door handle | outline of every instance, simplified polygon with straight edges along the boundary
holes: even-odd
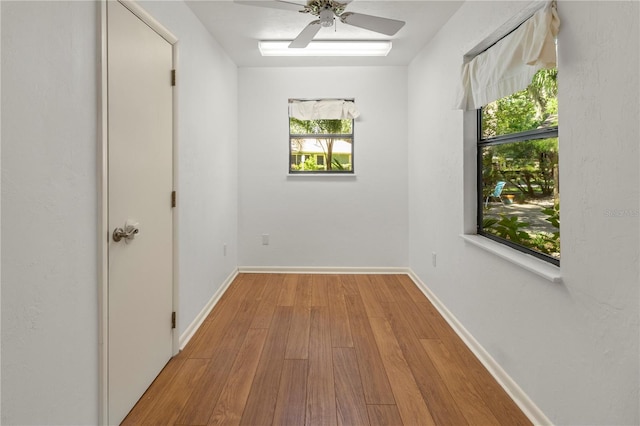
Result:
[[[139,233],[139,229],[136,224],[131,224],[127,223],[123,229],[119,227],[115,229],[112,235],[115,242],[119,242],[124,239],[126,244],[134,239],[135,235]]]

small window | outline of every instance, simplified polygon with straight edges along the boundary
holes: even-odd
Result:
[[[322,100],[317,101],[294,101],[321,105],[319,114],[315,111],[312,119],[295,118],[290,112],[289,121],[289,173],[353,173],[354,118],[334,118],[335,114],[351,116],[358,114],[353,112],[353,101],[345,101],[327,100],[328,108],[323,109]],[[331,118],[321,118],[324,110]],[[347,103],[347,107],[343,107],[343,103]]]
[[[559,187],[557,75],[557,69],[542,69],[534,76],[532,84],[525,90],[489,103],[478,110],[478,233],[558,265],[560,261],[560,227],[559,208],[560,192]]]

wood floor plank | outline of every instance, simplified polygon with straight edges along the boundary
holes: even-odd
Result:
[[[212,311],[210,312],[205,321],[213,321],[221,311],[225,310],[225,306],[231,305],[231,306],[240,304],[250,292],[251,286],[256,278],[255,274],[239,275],[234,279],[229,288],[221,297]]]
[[[297,274],[286,274],[284,277],[282,287],[277,304],[279,306],[293,306],[295,299],[296,291],[299,275]]]
[[[249,284],[253,283],[254,277],[248,277],[243,274],[239,274],[234,280],[207,317],[201,326],[196,332],[189,342],[181,352],[181,355],[189,358],[193,356],[203,358],[204,356],[198,352],[205,348],[210,347],[215,343],[207,339],[218,338],[220,335],[213,335],[209,332],[211,324],[216,323],[210,330],[224,331],[228,323],[227,320],[232,319],[226,313],[235,309],[241,304],[249,292]],[[221,320],[218,318],[221,313],[226,317]]]
[[[364,397],[363,387],[358,372],[359,368],[355,349],[351,348],[333,348],[333,359],[335,387],[337,411],[337,423],[340,425],[368,425],[369,421],[367,409]]]
[[[201,379],[203,373],[211,360],[205,359],[186,359],[177,374],[172,385],[172,392],[164,392],[151,411],[145,418],[143,424],[151,425],[164,424],[173,424],[176,420],[185,404],[192,392],[194,387]]]
[[[285,353],[285,359],[307,359],[308,355],[310,320],[310,312],[312,288],[312,277],[307,275],[300,278],[297,287],[296,295],[292,311],[292,317]]]
[[[279,299],[280,293],[283,287],[284,275],[282,274],[269,274],[267,281],[267,289],[264,293],[257,311],[254,319],[251,325],[251,328],[269,328],[273,315],[275,309]]]
[[[355,348],[360,369],[359,371],[365,394],[365,400],[367,404],[379,404],[383,405],[396,403],[372,330],[364,307],[360,296],[346,296],[347,307]]]
[[[121,424],[126,426],[139,424],[143,423],[144,419],[150,414],[158,400],[162,397],[166,389],[171,387],[172,383],[183,365],[186,358],[173,357],[168,363],[130,412]]]
[[[238,327],[239,324],[245,325],[249,319],[253,322],[258,303],[257,299],[262,292],[266,290],[266,286],[264,282],[253,286],[251,298],[246,291],[244,297],[237,303],[229,303],[225,309],[220,311],[218,316],[207,324],[206,335],[193,346],[189,349],[185,348],[187,358],[213,358],[216,350],[220,348],[223,341],[230,331]],[[241,333],[246,333],[246,329],[242,326],[239,331]],[[241,340],[237,343],[241,345],[244,335]]]
[[[207,423],[223,388],[229,376],[229,371],[233,362],[233,356],[225,357],[220,356],[220,361],[214,360],[209,360],[209,364],[201,379],[194,388],[190,397],[186,402],[177,418],[175,424],[182,425],[203,425]]]
[[[185,347],[186,357],[190,359],[196,358],[209,359],[213,356],[215,349],[220,343],[231,326],[234,316],[226,313],[223,315],[219,315],[213,320],[207,322],[205,332],[203,336],[197,340],[193,342],[193,345]],[[245,313],[250,304],[246,302],[237,309]]]
[[[463,341],[429,301],[425,301],[419,305],[423,317],[432,327],[436,331],[437,339],[441,340],[449,349],[453,349],[453,354],[458,356],[460,362],[467,364],[468,368],[479,369],[485,369],[482,365],[469,349]]]
[[[188,342],[180,353],[181,356],[188,359],[193,354],[198,351],[204,346],[207,346],[205,340],[210,339],[210,335],[209,332],[211,324],[215,323],[217,321],[213,320],[214,321],[204,321],[199,328],[194,334],[190,341]]]
[[[199,338],[190,343],[184,348],[185,356],[190,359],[194,358],[207,359],[211,358],[211,350],[219,345],[235,316],[226,314],[230,311],[225,311],[225,314],[217,316],[214,320],[205,322],[203,335]]]
[[[437,369],[425,353],[421,343],[415,334],[408,320],[404,315],[402,304],[392,302],[383,304],[387,318],[397,339],[403,354],[431,414],[437,424],[450,424],[458,426],[467,425],[467,421],[458,407],[454,399],[439,374]]]
[[[344,295],[352,296],[359,295],[359,290],[358,290],[354,275],[336,275],[341,283]]]
[[[332,426],[336,425],[336,405],[331,340],[328,307],[312,307],[309,344],[309,368],[307,388],[306,425],[311,426],[320,425]]]
[[[292,307],[278,306],[274,310],[273,318],[254,379],[240,424],[250,426],[268,424],[272,422],[284,360],[284,355],[288,332],[292,315]]]
[[[367,407],[371,426],[395,426],[403,424],[396,405],[368,405]],[[449,423],[453,425],[456,423]]]
[[[469,381],[461,365],[456,362],[440,339],[422,339],[421,343],[430,359],[432,360],[457,403],[464,416],[470,424],[496,425],[500,424],[473,385]]]
[[[222,391],[208,423],[210,425],[223,425],[227,426],[238,425],[244,409],[267,335],[267,329],[250,329],[236,358],[230,372],[229,377]]]
[[[214,307],[222,308],[228,303],[230,299],[233,299],[235,294],[242,285],[241,283],[246,280],[250,279],[249,277],[241,275],[237,275],[224,293],[222,295]],[[211,320],[214,316],[214,311],[212,310],[204,321]]]
[[[399,274],[394,276],[396,279],[403,287],[414,303],[418,304],[423,303],[428,300],[424,294],[417,286],[411,278],[407,275],[401,275]]]
[[[183,425],[228,424],[267,425],[272,423],[301,425],[374,424],[422,425],[431,423],[460,426],[471,424],[531,425],[527,418],[431,304],[405,275],[311,275],[289,274],[239,274],[183,351],[171,360],[126,418],[124,424],[172,424]]]
[[[237,309],[238,303],[245,303],[247,299],[259,299],[266,284],[264,280],[259,278],[259,274],[239,274],[233,281],[218,303],[214,307],[200,327],[195,333],[187,345],[180,353],[180,357],[193,358],[204,358],[208,355],[199,353],[203,348],[208,348],[212,347],[212,342],[203,342],[203,339],[209,339],[215,337],[210,334],[209,329],[224,332],[227,326],[226,320],[220,321],[217,317],[222,314],[229,319],[228,312]],[[233,298],[237,299],[234,301],[229,301]]]
[[[474,359],[474,364],[477,363],[475,368],[469,368],[467,363],[463,363],[467,375],[471,381],[481,393],[483,399],[494,415],[498,419],[500,424],[518,426],[531,425],[531,422],[495,379],[477,359],[469,352]]]
[[[330,319],[332,347],[353,347],[354,344],[348,315],[346,305],[344,289],[339,276],[327,277],[327,284],[328,302]]]
[[[315,274],[312,279],[312,287],[311,306],[328,306],[327,291],[327,275]]]
[[[483,398],[496,418],[503,424],[514,425],[531,425],[530,421],[517,406],[471,351],[429,301],[419,304],[424,316],[436,331],[439,339],[443,341],[451,354],[463,366],[464,370],[471,382],[475,384],[477,388],[482,390]]]
[[[392,292],[388,288],[384,280],[383,275],[377,274],[368,274],[367,277],[372,284],[375,289],[374,293],[379,303],[396,302],[395,298]]]
[[[432,327],[436,332],[437,338],[442,340],[455,333],[446,321],[439,313],[435,307],[427,300],[426,300],[419,304],[418,304],[423,316],[427,322],[429,322]]]
[[[223,389],[229,377],[230,371],[237,355],[246,337],[260,302],[260,294],[266,290],[267,283],[266,279],[255,282],[253,297],[248,297],[243,304],[241,309],[233,313],[225,308],[225,314],[234,318],[219,340],[210,340],[215,342],[214,346],[206,348],[206,352],[210,357],[211,362],[203,375],[202,379],[195,387],[189,399],[183,408],[177,420],[177,424],[186,425],[202,425],[206,424],[212,413]],[[217,334],[219,330],[211,330],[208,332]],[[215,322],[211,322],[210,328],[215,326]]]
[[[436,338],[438,337],[436,332],[424,318],[421,313],[419,306],[414,302],[412,298],[399,280],[397,275],[385,275],[383,278],[389,290],[394,294],[394,298],[402,307],[403,311],[408,318],[416,334],[419,338],[427,339]],[[423,301],[426,300],[423,295]]]
[[[308,361],[303,359],[293,359],[284,361],[277,400],[272,425],[300,426],[305,424],[307,379],[308,377]]]
[[[356,278],[356,283],[366,311],[369,317],[384,317],[385,314],[375,294],[376,290],[370,280],[366,275],[361,275]]]
[[[430,325],[436,333],[436,338],[444,342],[448,348],[456,348],[455,353],[460,355],[461,361],[472,360],[472,363],[477,363],[478,366],[483,366],[477,359],[458,335],[442,316],[431,302],[429,300],[419,304],[421,315]]]
[[[213,350],[218,347],[239,312],[245,312],[250,307],[254,305],[253,301],[258,298],[265,287],[266,282],[260,281],[254,282],[254,278],[246,278],[240,274],[232,284],[235,288],[235,292],[233,298],[227,298],[226,303],[221,306],[216,305],[213,310],[216,314],[210,315],[181,353],[181,355],[190,358],[211,358]]]
[[[373,317],[369,319],[374,336],[395,397],[397,408],[405,425],[436,425],[430,413],[408,365],[404,357],[390,325],[384,318]]]

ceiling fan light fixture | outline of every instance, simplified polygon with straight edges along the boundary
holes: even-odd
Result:
[[[365,41],[359,40],[344,41],[313,41],[305,48],[289,48],[290,41],[259,41],[258,46],[262,56],[323,56],[327,57],[334,56],[387,56],[392,47],[392,42],[388,40]]]
[[[332,10],[328,9],[325,9],[320,12],[319,16],[320,20],[320,25],[323,27],[329,27],[333,26],[334,20],[334,14]]]

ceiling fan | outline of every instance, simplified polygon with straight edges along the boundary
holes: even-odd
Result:
[[[282,0],[266,1],[253,1],[235,0],[235,2],[241,4],[297,11],[301,13],[308,13],[320,18],[309,23],[295,39],[290,43],[289,48],[306,48],[322,27],[330,27],[334,25],[335,18],[338,18],[342,23],[369,30],[391,36],[396,34],[405,24],[406,22],[392,19],[345,11],[350,1],[348,0],[342,3],[334,0],[309,0],[306,6],[299,4]]]

